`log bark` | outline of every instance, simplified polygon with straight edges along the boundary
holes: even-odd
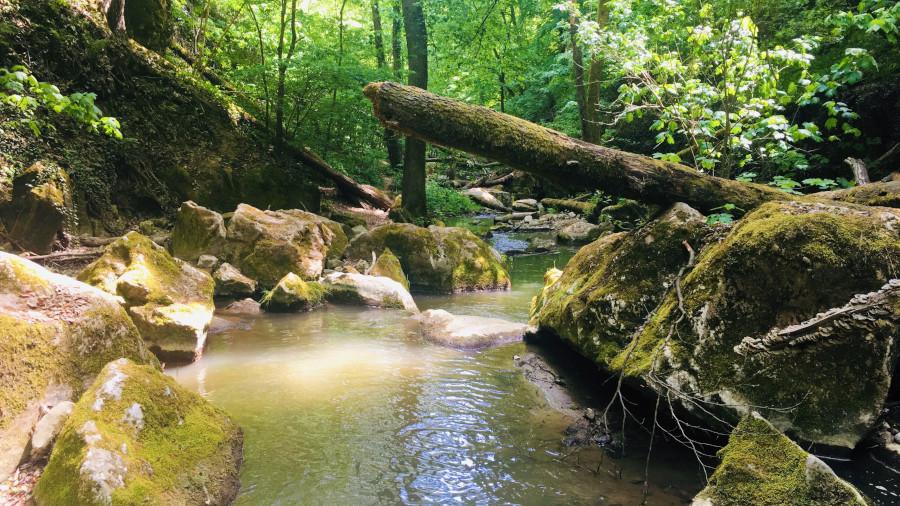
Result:
[[[684,202],[702,211],[708,211],[729,202],[748,211],[767,201],[792,199],[790,195],[770,187],[709,176],[683,165],[588,143],[518,118],[483,107],[467,104],[412,87],[390,82],[368,84],[364,91],[373,103],[375,115],[388,127],[427,142],[465,151],[499,161],[511,167],[540,176],[569,187],[600,188],[609,193],[662,205]]]
[[[571,199],[565,199],[545,198],[541,200],[541,204],[546,207],[549,207],[568,210],[585,215],[589,215],[595,208],[595,204]]]

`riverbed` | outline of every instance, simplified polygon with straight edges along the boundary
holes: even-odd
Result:
[[[198,362],[167,372],[229,413],[245,430],[245,443],[239,504],[417,504],[435,502],[546,504],[639,504],[643,498],[644,454],[636,449],[624,457],[612,458],[599,449],[573,450],[561,442],[570,419],[551,408],[539,389],[526,380],[512,359],[529,351],[522,342],[481,352],[464,352],[426,343],[413,331],[404,312],[344,306],[330,306],[310,313],[259,316],[211,337],[208,350]],[[474,314],[526,321],[531,297],[540,289],[543,272],[552,265],[562,267],[572,252],[511,258],[512,291],[416,297],[420,309],[439,308],[462,314]],[[665,449],[655,450],[650,469],[648,504],[684,504],[702,484],[694,466],[683,462],[691,455]]]

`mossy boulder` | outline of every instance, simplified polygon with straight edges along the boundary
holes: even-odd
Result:
[[[314,280],[322,273],[327,260],[340,258],[347,246],[348,240],[341,224],[311,213],[299,210],[264,211],[245,204],[240,204],[228,224],[227,235],[226,259],[265,288],[272,287],[290,272],[308,280]]]
[[[326,290],[326,297],[329,301],[339,303],[359,304],[375,307],[401,309],[418,313],[418,309],[412,297],[404,286],[390,278],[350,272],[332,272],[323,277],[321,282]]]
[[[213,274],[215,285],[215,295],[223,297],[239,297],[252,295],[256,290],[256,281],[244,275],[236,268],[229,263],[223,263],[219,267]]]
[[[226,235],[226,230],[224,220],[221,214],[196,204],[192,200],[182,203],[177,213],[174,226],[172,231],[170,249],[173,256],[192,263],[197,263],[198,259],[204,255],[221,256],[224,251]]]
[[[695,497],[692,506],[743,506],[747,505],[770,506],[792,505],[797,506],[864,506],[868,504],[866,500],[853,486],[836,476],[829,466],[817,457],[806,452],[756,413],[752,413],[741,421],[731,433],[728,444],[717,453],[721,463],[709,479],[708,486]]]
[[[48,464],[36,486],[34,496],[37,505],[134,505],[205,504],[226,505],[232,502],[239,489],[238,471],[242,460],[242,431],[223,412],[198,395],[183,388],[174,380],[153,367],[138,365],[126,359],[120,359],[108,364],[77,404],[60,433]]]
[[[79,273],[78,279],[119,297],[130,313],[144,338],[161,357],[177,361],[191,360],[201,353],[205,344],[206,332],[213,315],[214,281],[209,274],[173,257],[163,248],[138,232],[130,232],[107,246],[102,256]]]
[[[571,344],[587,357],[606,367],[627,345],[635,331],[664,296],[675,276],[688,262],[689,254],[684,242],[698,247],[707,229],[705,218],[697,211],[684,204],[676,204],[659,218],[631,233],[622,232],[611,234],[581,248],[561,273],[545,276],[545,287],[532,306],[532,323],[542,330],[552,332]]]
[[[400,261],[402,269],[408,276],[411,291],[429,293],[449,293],[479,290],[504,290],[510,287],[509,274],[500,256],[492,247],[469,231],[462,228],[433,226],[426,228],[404,223],[393,223],[378,227],[354,239],[347,250],[347,257],[352,260],[370,260],[372,256],[389,248]]]
[[[55,166],[37,162],[17,176],[13,181],[10,202],[0,207],[0,216],[6,229],[6,234],[16,247],[32,252],[44,254],[49,253],[59,234],[65,230],[67,214],[72,208],[71,187],[68,175],[61,169]]]
[[[375,262],[371,267],[369,274],[376,276],[381,276],[389,278],[401,284],[407,290],[409,290],[409,281],[404,273],[400,261],[389,248],[385,248],[377,258]]]
[[[317,282],[305,280],[293,273],[288,273],[277,283],[275,287],[266,294],[261,301],[261,307],[267,312],[285,312],[308,311],[323,304],[325,296],[325,288]]]
[[[76,399],[108,361],[124,356],[136,361],[157,365],[156,359],[147,349],[136,328],[116,299],[109,294],[68,277],[53,273],[36,264],[16,256],[0,252],[0,480],[4,479],[19,463],[41,410],[62,401]]]

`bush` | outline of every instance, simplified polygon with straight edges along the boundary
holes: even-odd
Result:
[[[435,218],[443,218],[463,215],[479,211],[482,208],[468,197],[453,189],[445,187],[433,182],[426,183],[426,196],[429,215]]]

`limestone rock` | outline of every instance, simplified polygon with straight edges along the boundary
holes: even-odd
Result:
[[[202,255],[220,256],[224,251],[226,235],[225,223],[221,214],[198,205],[190,200],[182,204],[177,213],[171,239],[171,251],[173,256],[195,264]]]
[[[693,506],[729,506],[765,504],[769,505],[784,504],[818,506],[863,506],[869,503],[853,486],[836,476],[829,466],[817,457],[806,452],[755,412],[741,421],[731,434],[728,445],[718,452],[721,463],[710,477],[707,487],[694,498]]]
[[[35,427],[31,440],[30,459],[37,460],[48,455],[52,447],[53,442],[61,430],[63,425],[73,411],[75,404],[70,401],[62,401],[51,408],[40,420]]]
[[[215,256],[209,255],[201,255],[197,260],[197,267],[205,271],[210,272],[214,269],[219,265],[219,260]]]
[[[66,212],[72,205],[68,175],[61,169],[38,162],[27,169],[13,180],[11,200],[2,210],[2,221],[5,226],[7,236],[13,241],[15,246],[35,253],[44,254],[49,253],[58,235],[65,228]]]
[[[375,262],[371,267],[368,273],[373,276],[381,276],[389,278],[401,284],[407,290],[409,290],[409,282],[403,271],[402,266],[399,260],[389,248],[385,248],[377,258]]]
[[[445,346],[462,349],[480,349],[520,341],[528,328],[527,324],[516,323],[500,319],[465,315],[455,315],[440,309],[429,309],[412,318],[420,324],[420,330],[426,339]]]
[[[466,229],[453,227],[434,227],[424,228],[409,224],[393,223],[375,228],[353,240],[347,251],[347,257],[352,260],[369,259],[388,248],[396,255],[409,279],[411,291],[430,293],[450,293],[477,290],[509,289],[510,283],[509,274],[499,254],[489,245]]]
[[[240,429],[223,412],[155,368],[137,365],[125,358],[108,364],[87,392],[80,399],[59,435],[48,464],[37,484],[34,493],[37,505],[79,504],[84,505],[135,504],[231,504],[239,488],[238,471],[240,466],[243,437]]]
[[[471,188],[464,191],[463,194],[485,207],[496,210],[507,211],[508,207],[501,202],[497,197],[487,190],[483,188]]]
[[[260,304],[254,300],[249,298],[238,300],[233,302],[221,310],[220,313],[228,315],[256,315],[260,314],[261,310]]]
[[[324,288],[317,282],[311,281],[307,282],[293,273],[287,273],[261,301],[261,307],[268,312],[289,312],[310,310],[320,306],[323,302],[325,294]]]
[[[246,204],[240,204],[228,224],[227,231],[227,260],[247,276],[254,279],[264,288],[273,287],[281,278],[292,272],[305,279],[312,280],[319,277],[328,259],[341,257],[347,245],[347,237],[341,224],[311,213],[299,210],[262,211]]]
[[[109,360],[124,356],[142,362],[157,364],[156,359],[150,354],[131,320],[115,298],[109,294],[68,277],[53,273],[36,264],[16,256],[0,252],[0,407],[0,480],[5,479],[15,468],[23,456],[33,427],[37,423],[41,408],[76,398]]]
[[[150,344],[152,349],[168,360],[192,360],[202,352],[205,344],[207,328],[212,318],[214,309],[213,301],[214,283],[209,274],[169,255],[167,251],[139,233],[130,232],[107,246],[103,255],[79,274],[78,279],[119,297],[128,309],[145,340]]]
[[[256,282],[252,279],[244,275],[235,267],[227,263],[222,263],[212,276],[215,282],[215,293],[217,296],[230,297],[236,297],[252,295],[256,290]]]
[[[585,244],[593,241],[599,238],[603,233],[609,231],[609,227],[603,227],[581,220],[577,220],[564,226],[557,231],[557,237],[559,241],[572,244]]]
[[[365,275],[357,273],[343,272],[336,272],[326,275],[322,280],[322,284],[326,288],[328,300],[332,302],[360,304],[375,307],[403,309],[417,313],[418,309],[412,297],[403,285],[387,277]]]
[[[515,200],[512,204],[512,209],[515,211],[523,211],[528,212],[533,211],[537,211],[539,203],[536,199],[521,199]]]

